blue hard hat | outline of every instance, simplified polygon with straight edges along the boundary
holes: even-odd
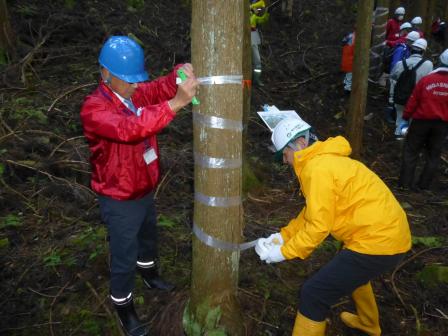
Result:
[[[105,68],[110,71],[111,74],[124,81],[130,83],[134,83],[146,81],[149,77],[147,72],[145,71],[144,62],[144,52],[140,45],[132,39],[126,36],[112,36],[106,41],[101,50],[99,57],[99,63]]]

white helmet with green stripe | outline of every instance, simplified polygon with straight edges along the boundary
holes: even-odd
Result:
[[[296,139],[300,137],[305,137],[306,142],[309,143],[310,130],[311,126],[307,123],[301,119],[297,118],[287,118],[280,121],[276,126],[273,131],[271,139],[276,151],[276,152],[280,152],[290,143]]]

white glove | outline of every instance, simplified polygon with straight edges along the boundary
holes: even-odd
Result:
[[[285,260],[285,258],[282,253],[281,250],[282,245],[272,245],[267,254],[266,261],[267,264],[280,262]]]
[[[268,244],[268,239],[264,238],[260,238],[257,240],[257,244],[255,246],[255,250],[258,255],[262,261],[266,260],[267,256],[270,246],[269,242]]]
[[[280,233],[273,233],[275,234],[271,234],[267,239],[268,243],[270,243],[272,245],[280,245],[280,246],[284,244],[284,241]]]

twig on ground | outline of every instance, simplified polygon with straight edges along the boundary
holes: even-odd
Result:
[[[69,90],[70,91],[65,92],[56,98],[50,106],[47,111],[48,113],[51,112],[51,111],[57,102],[65,96],[73,92],[85,87],[93,86],[99,84],[95,82],[96,83],[89,83],[81,85]]]
[[[50,327],[50,332],[52,336],[54,336],[53,325],[52,317],[53,307],[55,304],[58,298],[63,292],[68,285],[70,284],[71,280],[69,280],[58,292],[54,298],[50,306],[49,318],[49,322],[48,323]]]

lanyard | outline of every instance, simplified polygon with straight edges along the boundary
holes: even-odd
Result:
[[[136,116],[136,114],[131,110],[122,102],[123,108],[122,106],[121,112],[122,112],[129,116]],[[112,98],[108,92],[104,90],[104,89],[101,85],[99,88],[101,93],[108,101],[113,102]],[[151,148],[151,146],[147,138],[145,138],[143,142],[144,142],[145,147],[145,151]]]

